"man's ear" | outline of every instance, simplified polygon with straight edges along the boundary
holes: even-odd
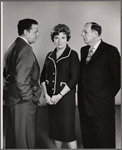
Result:
[[[95,29],[94,32],[95,37],[98,37],[98,33]]]
[[[28,33],[29,32],[25,29],[23,33],[26,37]]]

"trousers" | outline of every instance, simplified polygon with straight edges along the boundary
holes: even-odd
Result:
[[[86,116],[88,115],[81,115],[80,113],[80,121],[81,131],[83,146],[85,148],[115,148],[115,114],[111,114],[110,116],[102,117],[99,118],[98,116],[97,118]]]
[[[35,148],[35,133],[36,119],[37,105],[35,104],[31,101],[20,101],[20,102],[13,106],[7,106],[8,120],[8,125],[6,133],[6,148],[23,148],[21,149]]]

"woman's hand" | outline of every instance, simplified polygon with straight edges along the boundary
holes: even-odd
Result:
[[[49,105],[53,105],[53,103],[51,101],[51,97],[47,94],[45,94],[45,97],[46,101]]]
[[[50,101],[54,104],[54,105],[58,103],[58,101],[63,97],[59,94],[55,95],[53,95]]]

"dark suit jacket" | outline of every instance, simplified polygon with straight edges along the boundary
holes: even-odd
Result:
[[[36,58],[33,52],[32,47],[28,44],[21,38],[18,37],[14,42],[9,48],[5,55],[5,60],[4,71],[3,73],[5,81],[4,91],[4,95],[5,104],[9,106],[17,103],[22,100],[29,101],[31,100],[35,102],[38,102],[41,92],[40,85],[39,87],[38,81],[40,74],[40,68]]]
[[[101,42],[96,51],[87,65],[85,63],[89,48],[89,46],[88,45],[82,48],[81,49],[81,55],[80,74],[80,79],[78,85],[78,102],[79,112],[82,114],[86,114],[90,116],[95,117],[105,116],[110,114],[115,111],[115,101],[114,99],[116,95],[120,88],[120,55],[117,49],[117,48],[102,41]]]

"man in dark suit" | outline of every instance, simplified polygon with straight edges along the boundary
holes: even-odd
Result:
[[[102,29],[101,26],[96,23],[92,22],[87,22],[89,23],[86,23],[82,32],[82,36],[84,40],[84,42],[88,45],[81,48],[81,54],[80,73],[80,77],[78,85],[78,103],[80,118],[81,131],[83,143],[84,148],[115,148],[115,97],[118,92],[120,88],[120,55],[116,47],[113,46],[102,41],[100,36],[101,36]],[[91,53],[89,53],[89,49],[93,49]]]
[[[38,30],[38,23],[36,20],[30,19],[23,19],[18,22],[18,32],[19,36],[8,49],[5,53],[4,60],[4,73],[3,71],[4,79],[4,94],[3,94],[8,113],[8,125],[6,139],[6,148],[34,148],[35,146],[35,130],[36,116],[37,104],[39,100],[41,92],[41,89],[38,83],[39,78],[40,74],[40,68],[36,58],[30,45],[30,44],[35,43],[39,35]]]

